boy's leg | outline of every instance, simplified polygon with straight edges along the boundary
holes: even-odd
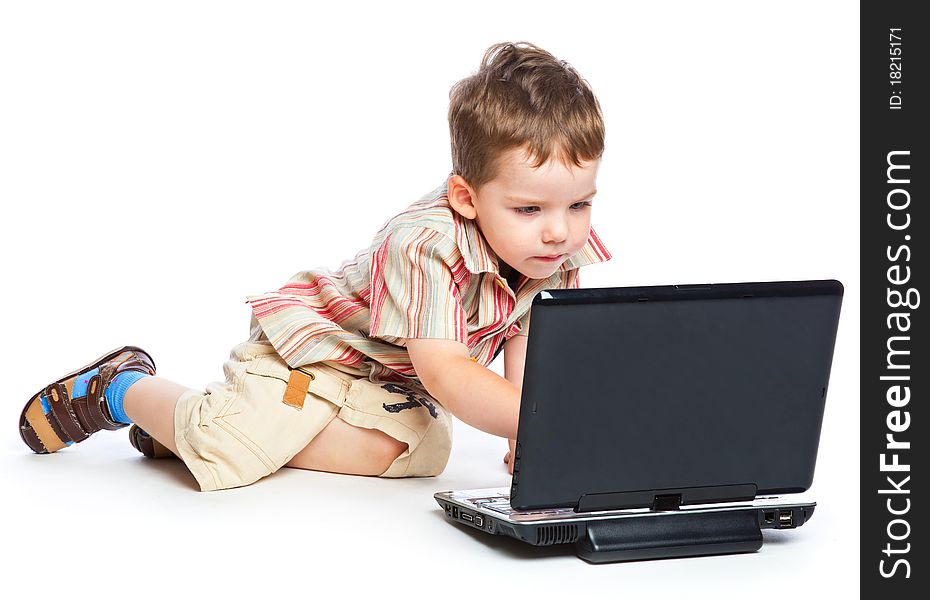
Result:
[[[407,449],[408,445],[393,438],[378,430],[352,426],[337,418],[333,418],[327,426],[303,449],[284,466],[304,469],[356,475],[381,475],[395,459]],[[123,405],[128,418],[176,455],[179,455],[175,441],[174,413],[177,400],[189,388],[161,377],[146,377],[133,384],[126,392]]]
[[[141,379],[128,388],[124,397],[123,405],[126,415],[137,425],[176,455],[179,455],[175,441],[174,413],[177,400],[189,388],[166,379],[152,376]]]
[[[379,430],[353,426],[336,417],[284,466],[289,467],[336,473],[359,475],[380,475],[386,471],[397,457],[407,450],[408,444],[397,440]]]
[[[284,466],[340,473],[388,477],[433,476],[443,472],[451,450],[451,417],[443,407],[418,386],[370,382],[367,377],[352,376],[346,399],[339,398],[336,403],[340,405],[337,416]],[[319,365],[310,367],[320,377],[334,371]]]

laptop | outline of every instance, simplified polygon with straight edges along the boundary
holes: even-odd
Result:
[[[534,297],[511,487],[437,492],[434,497],[450,521],[491,534],[509,536],[534,545],[574,544],[577,555],[591,563],[756,551],[762,547],[762,529],[794,529],[811,519],[816,503],[805,493],[812,483],[843,292],[839,280],[820,280],[547,290]]]

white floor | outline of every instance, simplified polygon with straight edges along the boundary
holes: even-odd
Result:
[[[512,540],[484,535],[447,522],[431,494],[437,490],[508,485],[501,442],[456,421],[456,439],[449,467],[439,478],[388,480],[285,469],[249,487],[201,494],[180,460],[146,460],[129,445],[125,431],[99,434],[83,443],[48,456],[32,455],[13,435],[3,437],[2,478],[4,517],[4,588],[35,592],[29,597],[134,598],[190,597],[194,594],[276,597],[285,593],[313,597],[316,592],[417,597],[440,596],[457,598],[483,591],[495,596],[528,593],[543,597],[591,591],[625,593],[646,590],[653,599],[675,596],[722,598],[751,596],[765,598],[823,589],[852,591],[858,587],[857,527],[847,526],[842,504],[824,493],[813,521],[791,532],[765,532],[765,547],[756,554],[597,565],[590,565],[573,556],[571,547],[534,548]]]

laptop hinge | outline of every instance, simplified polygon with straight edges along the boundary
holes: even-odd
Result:
[[[655,511],[677,510],[681,505],[723,502],[750,501],[755,498],[757,490],[756,484],[736,484],[732,485],[698,487],[585,494],[580,497],[575,508],[575,512],[586,512],[635,508],[649,508]]]
[[[681,501],[681,494],[669,494],[665,495],[657,494],[654,499],[651,510],[656,511],[672,511],[680,509]]]

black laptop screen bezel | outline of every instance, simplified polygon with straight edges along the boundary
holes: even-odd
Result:
[[[593,498],[624,498],[625,508],[651,506],[664,489],[679,493],[682,503],[689,503],[689,489],[697,490],[694,501],[714,501],[705,490],[719,488],[722,501],[732,500],[732,490],[754,486],[758,494],[792,493],[806,490],[812,482],[843,289],[837,280],[801,281],[546,290],[535,296],[528,342],[518,437],[518,455],[511,487],[511,505],[518,510],[583,506]],[[661,348],[670,343],[680,350],[679,363],[653,370],[654,358],[642,370],[668,398],[656,400],[656,412],[673,409],[680,436],[670,441],[670,433],[641,418],[642,426],[624,420],[624,389],[646,389],[637,372],[625,372],[638,356],[675,356],[675,350]],[[714,366],[714,343],[725,344],[717,352],[731,361],[745,360],[744,372],[753,372],[753,358],[784,364],[784,368],[758,368],[748,381],[732,381],[716,367],[690,373],[694,388],[707,391],[700,406],[683,403],[673,391],[693,362]],[[682,413],[695,410],[694,421],[717,433],[706,440]],[[708,417],[710,397],[728,410],[718,419]],[[768,339],[742,339],[730,328],[740,326]],[[636,406],[641,417],[654,409],[645,401]],[[676,466],[663,452],[663,446],[684,464]],[[730,386],[740,390],[738,398],[725,398]],[[755,448],[756,439],[766,439],[771,448]],[[629,357],[622,365],[614,361],[612,355]],[[623,439],[611,440],[610,435],[623,430]],[[718,466],[708,469],[702,455]],[[723,450],[732,442],[734,456]],[[635,340],[624,334],[638,329]],[[598,502],[588,503],[601,509],[610,508]],[[745,345],[745,352],[737,352],[735,344]]]

